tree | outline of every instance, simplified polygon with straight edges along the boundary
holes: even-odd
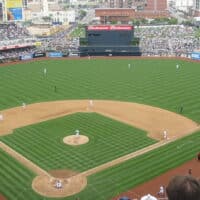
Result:
[[[178,24],[178,19],[176,18],[170,18],[169,21],[169,25],[172,25],[175,24],[173,25]]]
[[[80,19],[84,18],[86,16],[87,12],[83,10],[81,10],[80,9],[79,14]]]

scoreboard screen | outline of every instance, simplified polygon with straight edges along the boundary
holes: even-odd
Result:
[[[87,26],[86,29],[86,36],[88,40],[88,45],[97,45],[101,46],[106,45],[113,45],[111,46],[120,45],[130,45],[130,43],[133,37],[133,26],[125,25],[127,26],[119,25],[121,26],[114,25],[116,26],[110,25],[112,26],[105,25],[103,26],[97,25],[93,26]]]

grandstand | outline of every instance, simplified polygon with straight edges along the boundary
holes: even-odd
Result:
[[[0,24],[0,38],[2,38],[4,39],[0,41],[0,56],[1,60],[7,58],[17,58],[20,56],[18,55],[24,54],[28,52],[33,52],[35,48],[35,45],[37,41],[37,39],[30,35],[26,28],[22,26],[20,26],[15,23],[4,23]]]

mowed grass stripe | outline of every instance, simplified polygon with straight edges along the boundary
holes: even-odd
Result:
[[[56,60],[26,63],[9,67],[0,68],[0,77],[4,87],[0,87],[0,91],[3,95],[0,101],[0,109],[12,106],[21,105],[22,101],[28,103],[61,99],[111,99],[127,101],[131,101],[148,104],[178,112],[177,106],[184,105],[186,108],[183,114],[195,120],[200,121],[199,115],[191,112],[190,106],[196,105],[195,109],[200,106],[196,99],[200,97],[199,77],[198,79],[199,70],[198,63],[194,63],[171,60],[152,60],[154,61],[146,60],[96,60]],[[47,68],[47,77],[43,76],[43,68]],[[180,67],[177,71],[175,63],[179,63]],[[131,63],[131,70],[128,69],[128,63]],[[54,91],[55,84],[57,87],[57,92]]]
[[[0,188],[0,193],[4,194],[8,199],[19,199],[17,198],[21,190],[22,191],[23,191],[25,187],[28,190],[30,190],[31,183],[34,176],[34,174],[30,171],[28,170],[12,158],[7,154],[0,149],[0,170],[0,181],[1,179]]]
[[[142,131],[117,121],[105,117],[96,113],[78,113],[56,119],[25,127],[15,130],[13,134],[5,136],[2,139],[4,142],[23,155],[46,170],[60,168],[66,168],[73,169],[77,171],[84,171],[114,159],[145,147],[156,142],[156,141],[147,137],[145,132]],[[88,136],[90,140],[88,144],[75,147],[64,144],[62,140],[65,136],[75,134],[75,129],[79,129],[81,134]]]

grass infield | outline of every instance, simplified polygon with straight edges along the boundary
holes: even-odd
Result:
[[[3,137],[2,140],[14,149],[41,167],[46,170],[55,169],[68,169],[80,172],[85,171],[112,160],[145,147],[157,142],[147,137],[145,132],[111,119],[107,118],[95,113],[78,113],[63,117],[18,129],[15,130],[14,133]],[[89,144],[77,146],[72,146],[64,144],[62,140],[65,136],[74,135],[76,129],[80,129],[80,134],[86,135],[90,140]]]

